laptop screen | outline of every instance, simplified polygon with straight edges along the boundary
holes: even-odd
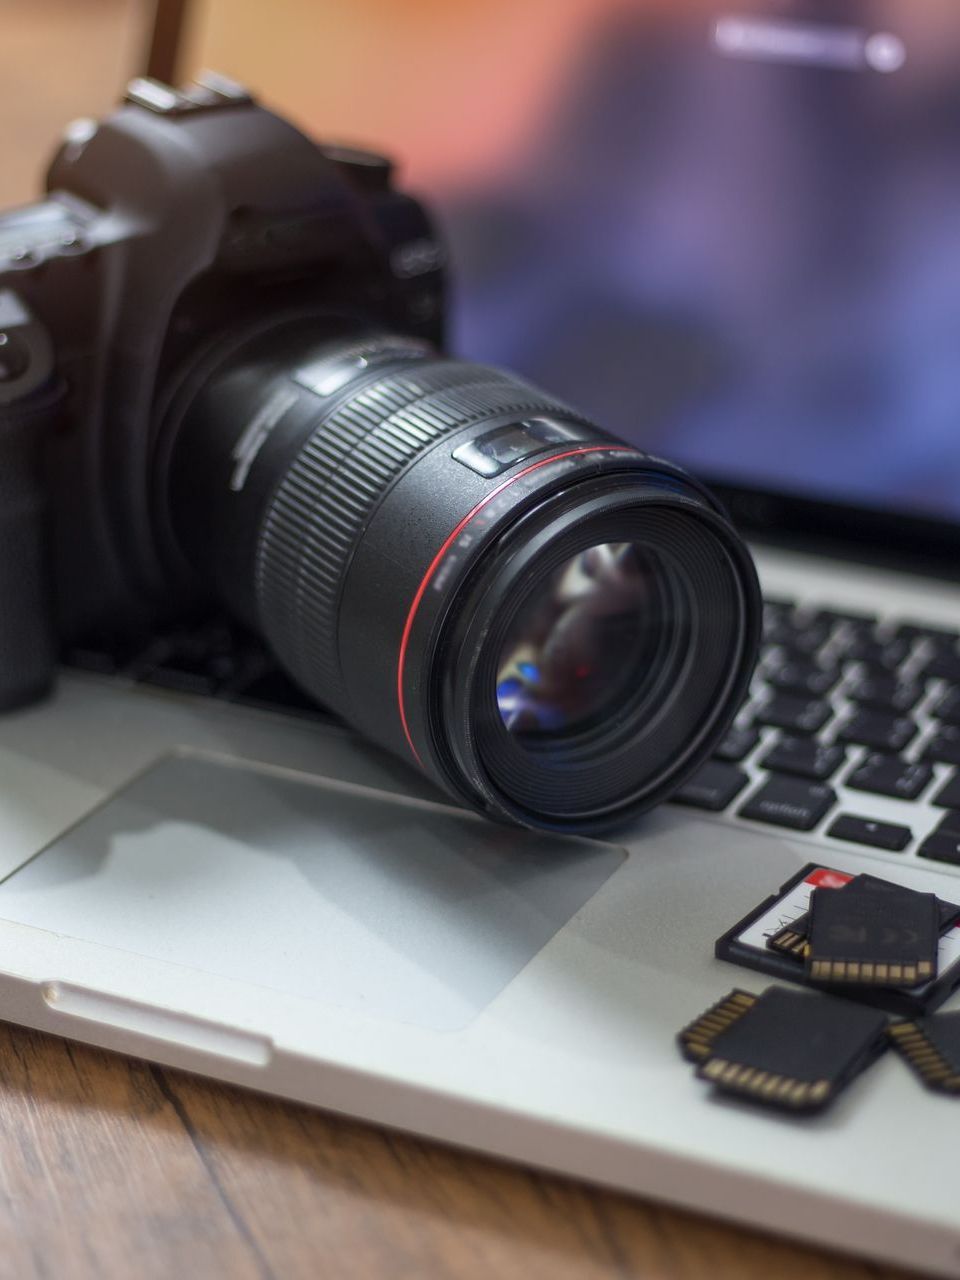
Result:
[[[516,368],[626,437],[727,485],[960,522],[960,0],[461,0],[364,0],[318,8],[312,0],[279,0],[265,8],[202,0],[182,70],[211,65],[246,80],[313,133],[392,151],[400,163],[399,177],[436,207],[452,248],[453,346],[468,356]]]
[[[960,5],[954,0],[883,0],[815,5],[612,4],[600,0],[579,33],[575,53],[553,67],[547,110],[513,123],[522,141],[501,165],[462,171],[434,189],[454,251],[456,346],[471,357],[513,367],[568,399],[613,431],[723,483],[960,521]]]

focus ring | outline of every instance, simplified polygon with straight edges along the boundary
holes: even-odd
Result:
[[[397,371],[364,384],[315,426],[267,507],[260,532],[256,561],[256,591],[259,619],[265,635],[292,675],[340,714],[349,715],[338,653],[338,617],[340,592],[354,549],[375,507],[399,473],[426,448],[464,426],[502,414],[560,413],[574,418],[569,409],[523,381],[482,366],[446,360],[411,361],[409,372]]]

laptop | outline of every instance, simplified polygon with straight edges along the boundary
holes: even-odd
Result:
[[[526,123],[527,159],[439,194],[459,271],[458,344],[469,356],[511,365],[563,394],[630,440],[676,458],[718,485],[753,542],[768,603],[763,654],[749,697],[715,759],[669,804],[601,840],[508,830],[453,807],[410,770],[323,714],[228,620],[171,630],[137,651],[101,644],[72,648],[52,700],[0,718],[0,1008],[7,1020],[885,1262],[960,1277],[951,1101],[926,1090],[890,1052],[820,1117],[801,1118],[717,1099],[678,1056],[675,1034],[733,988],[762,992],[771,977],[715,955],[715,942],[808,867],[877,877],[960,901],[960,583],[960,371],[954,347],[960,318],[959,9],[929,0],[885,4],[597,6],[575,63],[557,71],[554,110]]]

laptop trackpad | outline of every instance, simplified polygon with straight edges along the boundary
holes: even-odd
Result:
[[[17,922],[371,1014],[439,1029],[458,1029],[484,1008],[600,887],[624,859],[624,851],[606,843],[506,829],[457,810],[323,779],[303,779],[236,761],[181,755],[164,758],[0,885],[0,917]]]

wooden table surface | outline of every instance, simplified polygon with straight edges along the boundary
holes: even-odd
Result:
[[[845,1260],[551,1176],[545,1176],[424,1141],[0,1023],[0,1276],[26,1280],[165,1280],[182,1275],[185,1280],[435,1280],[594,1280],[631,1277],[667,1280],[904,1280],[904,1273]]]

